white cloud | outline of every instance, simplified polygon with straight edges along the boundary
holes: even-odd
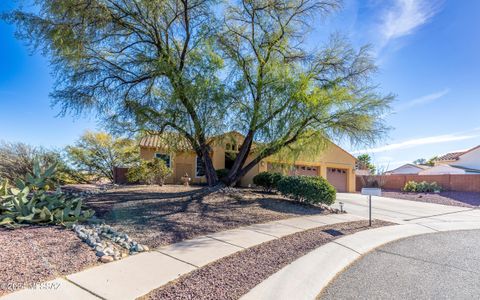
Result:
[[[352,152],[353,154],[370,153],[377,153],[395,150],[398,150],[412,148],[424,145],[443,143],[455,141],[466,140],[475,138],[480,137],[480,134],[448,134],[444,135],[440,135],[407,140],[405,141],[370,149],[365,149]]]
[[[414,107],[414,106],[423,105],[434,102],[434,101],[439,99],[446,95],[450,92],[450,89],[446,88],[446,89],[426,95],[409,101],[403,104],[398,107],[397,112],[405,110]]]
[[[388,9],[384,11],[378,29],[381,35],[379,43],[379,51],[388,45],[392,40],[412,34],[420,27],[431,20],[431,19],[439,10],[441,2],[440,0],[394,0],[394,5]]]

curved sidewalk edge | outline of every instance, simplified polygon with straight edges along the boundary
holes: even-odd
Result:
[[[277,300],[282,299],[288,300],[293,299],[305,300],[310,299],[315,299],[319,293],[323,290],[337,274],[368,252],[387,243],[404,238],[417,235],[446,231],[480,229],[480,222],[435,222],[427,223],[395,225],[362,231],[336,240],[314,250],[283,268],[255,287],[248,293],[241,298],[242,300],[267,299]]]
[[[0,298],[12,300],[39,299],[103,299],[128,300],[143,296],[152,290],[158,288],[179,277],[207,264],[247,248],[288,235],[310,229],[338,223],[365,220],[365,218],[348,214],[331,214],[327,215],[308,215],[260,224],[256,224],[207,235],[165,246],[146,252],[131,256],[121,260],[106,264],[93,267],[46,283],[48,287],[53,285],[56,289],[24,289],[6,295]]]

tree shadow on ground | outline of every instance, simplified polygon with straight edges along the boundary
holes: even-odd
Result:
[[[248,225],[299,216],[326,213],[323,209],[314,206],[297,203],[283,198],[274,194],[260,194],[250,190],[237,190],[233,192],[215,192],[205,194],[205,190],[201,189],[193,192],[181,193],[162,193],[142,192],[138,191],[134,193],[121,191],[104,194],[88,200],[88,206],[95,209],[98,213],[98,217],[103,218],[108,223],[127,233],[140,242],[155,247],[177,242],[197,236]]]

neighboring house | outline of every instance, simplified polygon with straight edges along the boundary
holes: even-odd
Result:
[[[421,172],[430,168],[429,166],[412,164],[405,164],[393,170],[389,171],[386,172],[387,175],[402,174],[418,174]]]
[[[327,179],[340,192],[355,192],[355,168],[356,158],[335,144],[331,142],[326,149],[315,154],[300,153],[294,163],[287,162],[274,155],[263,160],[245,175],[240,182],[240,186],[247,186],[253,183],[253,177],[261,171],[280,171],[292,175],[321,176]],[[172,140],[166,141],[165,135],[149,135],[140,140],[140,155],[142,159],[152,159],[156,157],[163,159],[173,171],[173,175],[167,179],[167,183],[181,183],[181,177],[187,174],[191,177],[193,183],[205,183],[206,180],[201,160],[189,146],[185,140],[176,136],[173,140],[177,141],[176,145],[170,147]],[[228,132],[228,133],[213,137],[208,141],[212,148],[211,157],[215,169],[222,169],[231,167],[239,147],[244,140],[244,136],[237,132]],[[246,163],[254,158],[249,156]]]
[[[435,166],[444,165],[449,165],[454,167],[458,167],[471,170],[480,170],[480,145],[465,151],[455,152],[445,154],[437,158],[434,162]]]
[[[422,171],[417,174],[422,175],[430,175],[459,174],[479,174],[480,170],[465,168],[449,165],[437,165],[433,167]]]

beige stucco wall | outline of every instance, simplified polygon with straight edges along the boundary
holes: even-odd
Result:
[[[347,172],[347,188],[348,192],[355,192],[355,176],[354,172],[356,160],[353,156],[336,145],[331,142],[325,149],[319,150],[316,154],[300,155],[293,163],[295,164],[318,167],[320,171],[320,176],[326,178],[327,168],[334,168],[345,169]],[[149,148],[141,147],[140,152],[141,159],[153,159],[156,153],[170,154],[174,173],[167,181],[167,183],[181,184],[179,178],[185,174],[180,174],[178,166],[192,165],[187,171],[193,183],[206,183],[205,177],[195,178],[195,164],[196,154],[193,152],[168,153],[159,148]],[[221,169],[225,168],[225,144],[230,143],[240,145],[244,138],[240,135],[233,135],[221,139],[212,144],[212,161],[215,169]],[[267,171],[267,162],[283,163],[275,157],[269,157],[258,164],[243,177],[240,182],[240,186],[247,186],[253,183],[253,177],[260,172]],[[253,155],[247,158],[247,163],[253,159]]]
[[[327,168],[337,168],[346,170],[347,176],[347,192],[355,192],[355,172],[354,174],[356,159],[352,155],[333,143],[329,143],[325,148],[319,149],[315,153],[301,154],[294,160],[289,162],[289,164],[312,166],[319,168],[321,177],[327,178]],[[275,156],[273,156],[264,160],[265,162],[282,163],[282,160]]]

